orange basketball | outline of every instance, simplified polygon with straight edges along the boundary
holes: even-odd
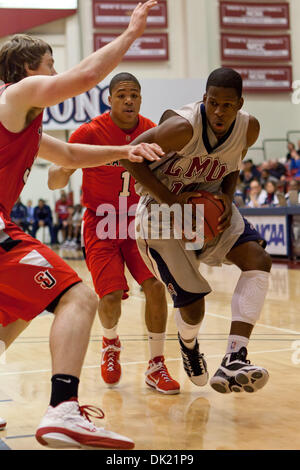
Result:
[[[219,224],[218,220],[224,211],[224,206],[221,200],[215,199],[213,194],[209,192],[202,190],[199,197],[194,197],[189,200],[189,203],[196,204],[204,204],[204,235],[205,241],[211,240],[216,237],[219,233],[217,228]]]

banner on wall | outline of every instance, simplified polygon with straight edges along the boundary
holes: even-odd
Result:
[[[220,1],[220,21],[221,27],[226,28],[236,29],[253,28],[257,29],[261,28],[266,29],[289,29],[290,25],[289,3],[279,3],[275,2],[271,3],[266,3],[260,2],[254,3],[234,2]]]
[[[257,66],[247,65],[243,66],[231,65],[222,65],[224,66],[233,68],[239,73],[240,73],[243,79],[243,89],[247,92],[288,92],[292,91],[292,66]]]
[[[247,214],[246,216],[247,220],[251,223],[265,240],[266,240],[267,244],[266,251],[271,255],[279,255],[288,256],[288,224],[287,217],[283,215],[266,216],[267,215],[257,216],[251,216]]]
[[[223,33],[221,36],[221,52],[222,60],[251,60],[260,61],[291,60],[291,48],[290,37],[289,35],[267,36],[255,36],[236,34],[229,34]]]
[[[136,0],[93,0],[93,20],[95,28],[121,27],[124,28],[129,24],[129,19],[133,11],[137,4]],[[168,26],[167,11],[167,5],[166,0],[160,0],[158,4],[150,10],[147,20],[147,26],[154,28],[164,28]]]
[[[168,60],[169,56],[168,39],[168,33],[153,33],[151,34],[144,34],[141,38],[136,39],[123,58],[124,61],[149,61],[147,60],[158,61]],[[117,34],[108,34],[96,33],[94,36],[94,50],[97,50],[114,40],[117,36]]]

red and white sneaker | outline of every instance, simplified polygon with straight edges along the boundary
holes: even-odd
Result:
[[[104,414],[102,410],[93,406],[79,406],[78,402],[75,397],[70,400],[63,402],[55,407],[49,406],[36,432],[36,438],[41,445],[48,446],[54,448],[76,448],[121,449],[134,449],[134,443],[131,439],[110,431],[97,427],[90,421],[89,416],[95,417],[99,419],[103,418]]]
[[[0,431],[5,429],[7,423],[6,422],[3,418],[0,417]]]
[[[118,337],[114,339],[110,340],[104,337],[103,336],[102,349],[101,374],[104,382],[110,386],[114,386],[118,384],[120,380],[121,376],[121,366],[119,361],[121,349],[121,344]]]
[[[148,369],[145,374],[146,376],[146,384],[160,392],[166,394],[178,394],[180,391],[180,386],[178,382],[173,379],[170,375],[164,362],[164,356],[157,356],[149,361]]]

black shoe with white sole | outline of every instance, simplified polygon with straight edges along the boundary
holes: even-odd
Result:
[[[199,350],[199,344],[197,340],[194,348],[192,349],[187,348],[182,341],[179,332],[178,337],[182,356],[184,369],[190,379],[195,385],[202,386],[206,385],[208,381],[208,375],[207,366],[206,362],[204,358],[204,354],[201,354]]]
[[[265,386],[269,378],[268,371],[262,367],[251,364],[250,360],[246,360],[247,354],[247,349],[243,347],[237,352],[225,355],[219,368],[211,379],[210,384],[214,390],[220,393],[227,393],[234,392],[239,393],[244,391],[250,393],[255,392]]]

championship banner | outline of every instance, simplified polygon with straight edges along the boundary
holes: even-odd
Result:
[[[232,68],[242,75],[243,81],[243,89],[247,92],[288,92],[292,91],[292,66],[254,66],[248,65],[244,66],[228,65],[224,65],[222,66]]]
[[[252,60],[264,62],[267,61],[281,61],[285,60],[287,61],[291,60],[291,44],[289,35],[267,36],[255,36],[235,34],[229,34],[223,33],[221,36],[221,52],[222,60]]]
[[[94,28],[105,28],[120,27],[125,28],[129,24],[129,20],[132,13],[138,2],[135,0],[127,0],[123,1],[113,0],[93,0],[93,16]],[[167,11],[167,5],[166,0],[159,0],[158,4],[150,10],[147,20],[147,26],[154,28],[165,28],[168,26]]]
[[[135,40],[135,41],[125,55],[123,59],[125,61],[165,61],[169,59],[168,38],[168,33],[154,33],[152,34],[145,34],[141,37]],[[94,51],[106,45],[112,41],[117,37],[117,34],[108,34],[96,33],[94,36]]]
[[[220,1],[220,24],[222,28],[241,29],[249,28],[262,29],[289,29],[290,25],[289,3],[264,3],[260,2],[254,3],[234,2]]]

